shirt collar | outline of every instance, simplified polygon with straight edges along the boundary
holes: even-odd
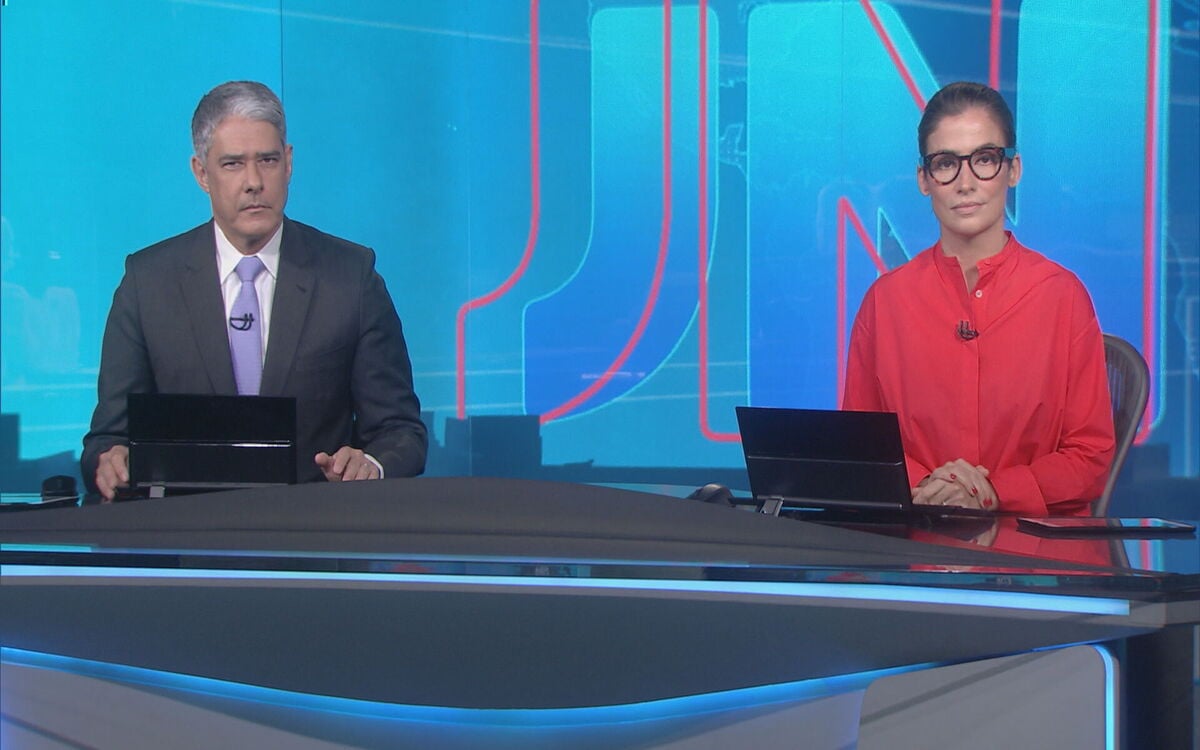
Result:
[[[1020,246],[1018,242],[1011,232],[1006,231],[1008,239],[1000,252],[982,260],[976,264],[982,276],[986,272],[995,270],[1001,268],[1017,255]]]
[[[995,269],[1000,267],[1017,254],[1020,245],[1011,232],[1006,230],[1007,241],[999,253],[988,257],[976,263],[978,269],[981,273],[986,269]],[[940,268],[953,274],[962,274],[961,268],[957,257],[944,253],[940,240],[935,247],[934,258]]]
[[[234,270],[238,262],[245,256],[234,247],[218,224],[214,221],[218,269],[218,278],[223,282]],[[278,274],[283,223],[282,222],[263,248],[256,254],[260,259],[273,278],[277,278]]]

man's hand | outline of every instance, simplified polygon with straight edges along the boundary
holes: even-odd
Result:
[[[129,451],[127,446],[118,444],[99,455],[95,479],[98,490],[105,499],[110,501],[114,499],[118,487],[127,487],[129,480],[128,458]]]
[[[913,504],[955,506],[995,511],[1000,509],[997,494],[987,478],[989,470],[982,466],[973,465],[963,459],[959,458],[936,469],[913,490]]]
[[[326,479],[330,482],[378,479],[381,475],[378,467],[375,463],[368,459],[363,451],[349,446],[343,446],[331,455],[321,451],[313,458],[316,464],[322,471]]]

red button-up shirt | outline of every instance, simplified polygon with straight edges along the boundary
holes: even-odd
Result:
[[[843,403],[844,409],[898,412],[910,482],[914,486],[936,468],[958,457],[987,468],[1002,510],[1031,515],[1083,514],[1102,492],[1114,452],[1114,435],[1102,337],[1089,295],[1074,273],[1023,246],[1012,235],[1001,252],[978,263],[979,280],[969,293],[957,259],[941,252],[940,243],[876,280],[864,298],[853,327]]]

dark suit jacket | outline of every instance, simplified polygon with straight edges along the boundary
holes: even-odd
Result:
[[[423,471],[428,439],[412,383],[411,366],[399,318],[383,281],[374,268],[373,251],[284,218],[280,259],[261,387],[263,396],[294,396],[297,400],[297,478],[304,481],[322,478],[312,458],[319,451],[333,452],[344,444],[359,447],[381,462],[387,477],[415,476]],[[93,492],[98,456],[113,445],[127,442],[126,396],[132,392],[236,394],[223,302],[217,270],[214,228],[212,221],[128,256],[125,275],[115,293],[104,336],[96,407],[81,459],[83,478]]]

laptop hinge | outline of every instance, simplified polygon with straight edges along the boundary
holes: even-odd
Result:
[[[780,496],[769,496],[762,499],[762,503],[757,511],[761,514],[778,517],[783,506],[784,498]]]

